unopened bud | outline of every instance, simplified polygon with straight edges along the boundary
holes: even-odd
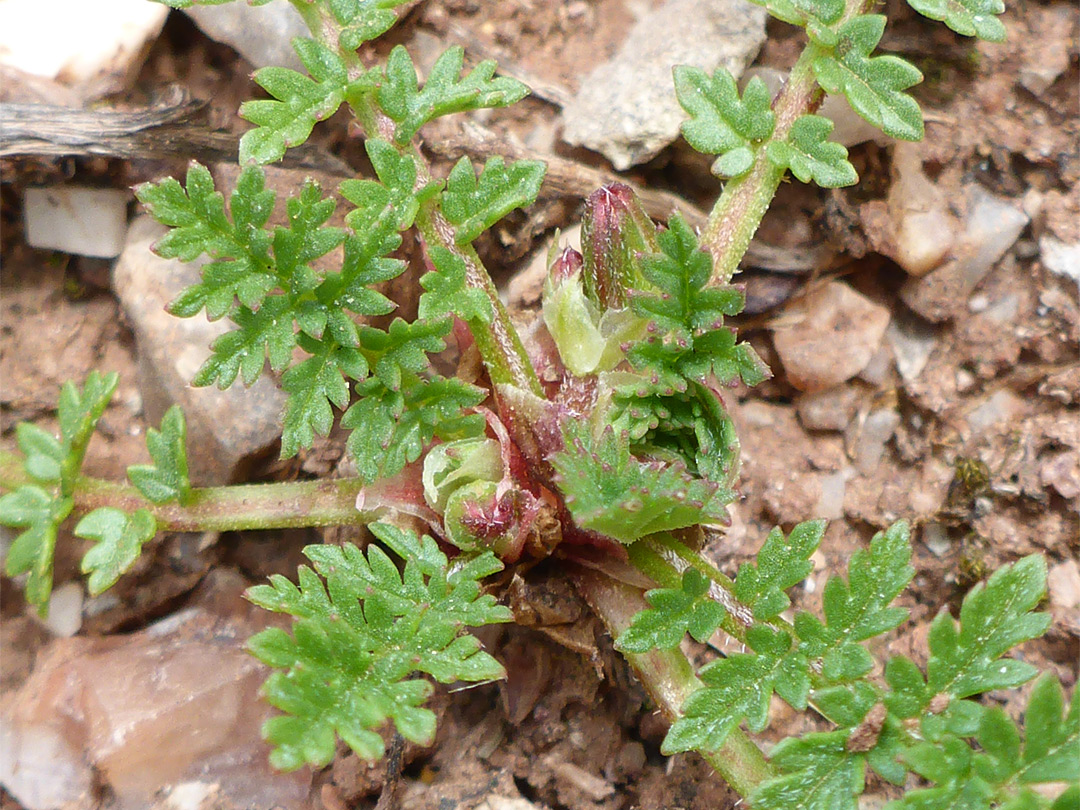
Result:
[[[619,183],[611,183],[593,193],[587,200],[583,217],[582,242],[584,271],[583,282],[586,296],[604,310],[626,307],[628,289],[640,286],[640,275],[637,268],[640,254],[658,252],[655,226],[630,187]]]
[[[582,254],[570,247],[564,247],[549,265],[549,278],[552,284],[558,285],[568,280],[582,271],[583,265],[583,259]]]

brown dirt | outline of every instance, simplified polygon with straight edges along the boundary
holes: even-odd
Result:
[[[877,468],[848,479],[840,517],[831,523],[811,577],[795,591],[795,607],[818,609],[823,585],[874,532],[899,517],[912,521],[917,577],[903,600],[913,619],[884,646],[924,660],[927,623],[943,608],[956,609],[964,590],[992,569],[1032,552],[1044,553],[1051,569],[1078,556],[1077,495],[1061,489],[1080,451],[1077,288],[1039,262],[1037,242],[1045,234],[1070,243],[1080,238],[1080,160],[1077,155],[1077,29],[1075,8],[1065,3],[1014,3],[1004,18],[1011,38],[1004,46],[972,45],[888,2],[894,21],[883,44],[917,62],[930,79],[920,93],[929,120],[923,166],[950,198],[971,180],[1016,201],[1038,191],[1042,210],[976,291],[986,306],[968,306],[939,328],[937,344],[919,378],[905,382],[892,367],[854,383],[855,416],[846,434],[805,430],[796,415],[796,392],[785,379],[764,327],[783,314],[783,301],[837,275],[902,318],[902,269],[872,252],[874,222],[859,220],[860,206],[887,192],[889,151],[871,144],[852,150],[863,185],[835,194],[787,185],[777,203],[795,217],[765,229],[843,251],[837,269],[783,288],[773,309],[746,321],[743,329],[777,373],[775,380],[732,397],[745,459],[732,530],[709,545],[709,555],[728,573],[754,554],[770,527],[814,517],[826,481],[849,466],[866,415],[887,404],[903,417]],[[508,682],[438,697],[442,725],[433,751],[408,751],[402,808],[473,808],[488,794],[523,797],[552,810],[608,810],[734,807],[735,796],[717,783],[696,756],[660,757],[663,727],[604,634],[573,594],[553,585],[562,612],[550,627],[501,628],[484,634],[486,645],[509,668]],[[92,368],[120,371],[123,382],[88,456],[87,473],[119,479],[128,464],[147,461],[132,339],[97,262],[28,249],[19,234],[21,189],[34,182],[68,179],[121,186],[181,170],[168,162],[3,161],[3,296],[0,300],[0,430],[6,447],[19,420],[32,419],[51,429],[58,385]],[[558,144],[557,103],[593,65],[615,49],[633,18],[628,1],[449,0],[418,6],[393,41],[415,41],[422,50],[457,41],[473,55],[499,57],[510,72],[546,88],[545,97],[479,119],[500,138],[597,167],[602,159]],[[272,573],[293,574],[304,537],[293,532],[278,539],[165,537],[118,587],[116,603],[83,626],[84,634],[103,634],[136,628],[174,610],[214,565],[235,566],[253,581]],[[210,99],[215,123],[240,131],[235,106],[250,92],[249,65],[174,15],[152,53],[129,100],[143,100],[168,81],[183,83],[196,98]],[[515,213],[481,243],[482,254],[499,278],[509,277],[555,228],[570,226],[579,213],[576,199],[543,197],[535,211],[543,229]],[[11,694],[49,638],[23,612],[18,584],[4,580],[0,692]],[[309,808],[372,808],[385,775],[342,750],[332,766],[315,776]],[[1052,606],[1056,620],[1047,637],[1022,648],[1025,659],[1058,675],[1069,690],[1076,687],[1080,629],[1075,617]],[[690,202],[706,208],[718,189],[698,162],[674,148],[630,176],[654,188],[689,189]],[[362,172],[359,144],[336,118],[316,139]],[[58,545],[57,583],[77,577],[80,542],[65,534]],[[1050,51],[1065,64],[1058,77],[1036,95],[1020,79],[1044,64]],[[766,48],[758,62],[785,67],[796,52],[791,35],[772,24],[781,37]],[[813,724],[777,704],[770,742]],[[308,454],[303,470],[327,470],[341,445],[330,441]],[[985,465],[989,479],[971,483],[956,470],[974,459]],[[943,525],[947,543],[928,545],[927,525]],[[543,566],[525,577],[543,589]],[[992,695],[1015,710],[1017,696]],[[265,475],[298,472],[270,464]],[[716,653],[697,646],[691,652],[704,659]]]

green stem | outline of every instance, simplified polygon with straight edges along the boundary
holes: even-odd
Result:
[[[677,650],[655,650],[644,654],[627,654],[626,657],[654,702],[670,723],[681,717],[681,707],[691,694],[703,687],[684,655]],[[647,607],[640,590],[612,579],[598,572],[579,568],[573,575],[579,591],[605,625],[612,637],[617,637],[629,626],[634,616]],[[775,775],[756,744],[737,727],[731,731],[720,748],[699,753],[744,799],[761,783]]]
[[[511,384],[543,398],[544,392],[520,337],[499,297],[496,287],[471,244],[460,245],[455,242],[453,228],[445,219],[434,199],[423,204],[415,222],[427,246],[438,245],[459,256],[465,263],[467,285],[484,293],[491,304],[493,315],[490,324],[476,319],[465,321],[494,385]],[[426,161],[417,153],[417,160],[422,162],[426,171]]]
[[[735,273],[786,172],[770,162],[767,157],[767,142],[757,148],[754,162],[749,172],[726,183],[720,196],[713,208],[701,237],[701,243],[714,257],[712,284],[727,283]],[[786,139],[794,122],[802,115],[815,112],[825,96],[817,82],[812,69],[812,62],[829,51],[810,41],[794,66],[785,85],[772,104],[777,123],[769,140],[782,141]],[[874,0],[846,0],[844,13],[835,27],[841,26],[873,5]]]
[[[130,513],[143,507],[153,514],[161,531],[227,531],[367,524],[373,519],[370,511],[360,512],[355,502],[365,484],[359,479],[343,479],[225,486],[193,489],[184,504],[155,504],[146,499],[132,486],[83,476],[78,479],[73,492],[75,514],[85,514],[99,507],[115,507]],[[21,456],[0,450],[0,489],[9,491],[32,481],[23,469]]]

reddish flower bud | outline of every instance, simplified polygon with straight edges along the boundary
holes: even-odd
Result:
[[[613,183],[603,187],[588,197],[583,218],[582,241],[584,272],[583,280],[585,293],[593,302],[606,309],[626,307],[627,289],[641,285],[637,265],[639,254],[657,252],[656,227],[646,213],[631,188],[623,184]]]

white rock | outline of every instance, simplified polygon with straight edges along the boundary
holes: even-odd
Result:
[[[942,557],[950,550],[951,546],[948,536],[947,530],[942,524],[936,523],[927,523],[922,530],[922,541],[933,554],[938,557]]]
[[[1038,241],[1043,265],[1052,272],[1080,284],[1080,242],[1069,244],[1063,242],[1047,234]]]
[[[862,424],[857,437],[853,457],[853,464],[860,473],[867,475],[872,474],[877,468],[884,453],[886,443],[891,439],[900,423],[902,417],[895,409],[887,408],[871,412]]]
[[[917,379],[926,366],[938,341],[936,328],[918,319],[910,317],[896,317],[892,319],[886,332],[886,339],[892,345],[899,373],[905,382],[912,382]]]
[[[958,225],[950,210],[944,194],[924,173],[919,145],[901,142],[894,147],[892,169],[893,181],[886,201],[894,226],[892,258],[912,276],[921,276],[940,265],[953,247]]]
[[[831,520],[837,520],[842,518],[844,514],[843,504],[846,493],[846,482],[851,476],[852,470],[847,468],[822,476],[820,480],[820,493],[819,498],[812,511],[815,519],[820,518]]]
[[[248,3],[238,2],[216,5],[193,6],[183,10],[209,38],[232,47],[255,67],[280,66],[302,71],[303,67],[291,44],[294,37],[311,35],[296,9],[286,0],[272,0],[257,7]]]
[[[964,225],[964,231],[958,238],[952,252],[952,259],[921,278],[912,278],[901,288],[901,297],[911,308],[926,319],[937,322],[954,317],[966,304],[971,293],[1015,242],[1030,220],[1019,204],[997,197],[974,183],[967,189],[967,215]]]
[[[1008,389],[1001,389],[994,393],[968,415],[967,422],[974,435],[978,435],[997,424],[1015,420],[1026,411],[1027,405],[1023,399]]]
[[[4,0],[0,5],[0,63],[31,74],[86,88],[88,98],[118,89],[141,63],[146,43],[157,36],[169,11],[166,6],[141,0]]]
[[[52,635],[62,638],[73,637],[82,625],[82,610],[84,599],[84,591],[81,581],[69,581],[54,588],[50,596],[47,616],[41,619],[36,610],[28,606],[27,613],[46,627]]]
[[[644,14],[631,30],[617,55],[597,67],[582,80],[579,92],[563,109],[563,138],[567,143],[586,146],[605,155],[619,171],[650,159],[677,137],[685,115],[674,94],[671,70],[673,65],[692,65],[711,72],[724,65],[737,79],[764,43],[766,11],[741,0],[667,0],[661,6]]]
[[[127,227],[127,204],[131,196],[126,190],[89,188],[73,186],[55,186],[46,188],[28,188],[24,200],[24,216],[26,240],[31,247],[57,250],[72,254],[103,258],[117,257],[123,248]]]
[[[847,285],[836,281],[826,284],[790,306],[771,325],[775,347],[791,384],[801,391],[812,392],[821,391],[852,378],[864,369],[878,350],[890,320],[889,309],[873,302]]]

